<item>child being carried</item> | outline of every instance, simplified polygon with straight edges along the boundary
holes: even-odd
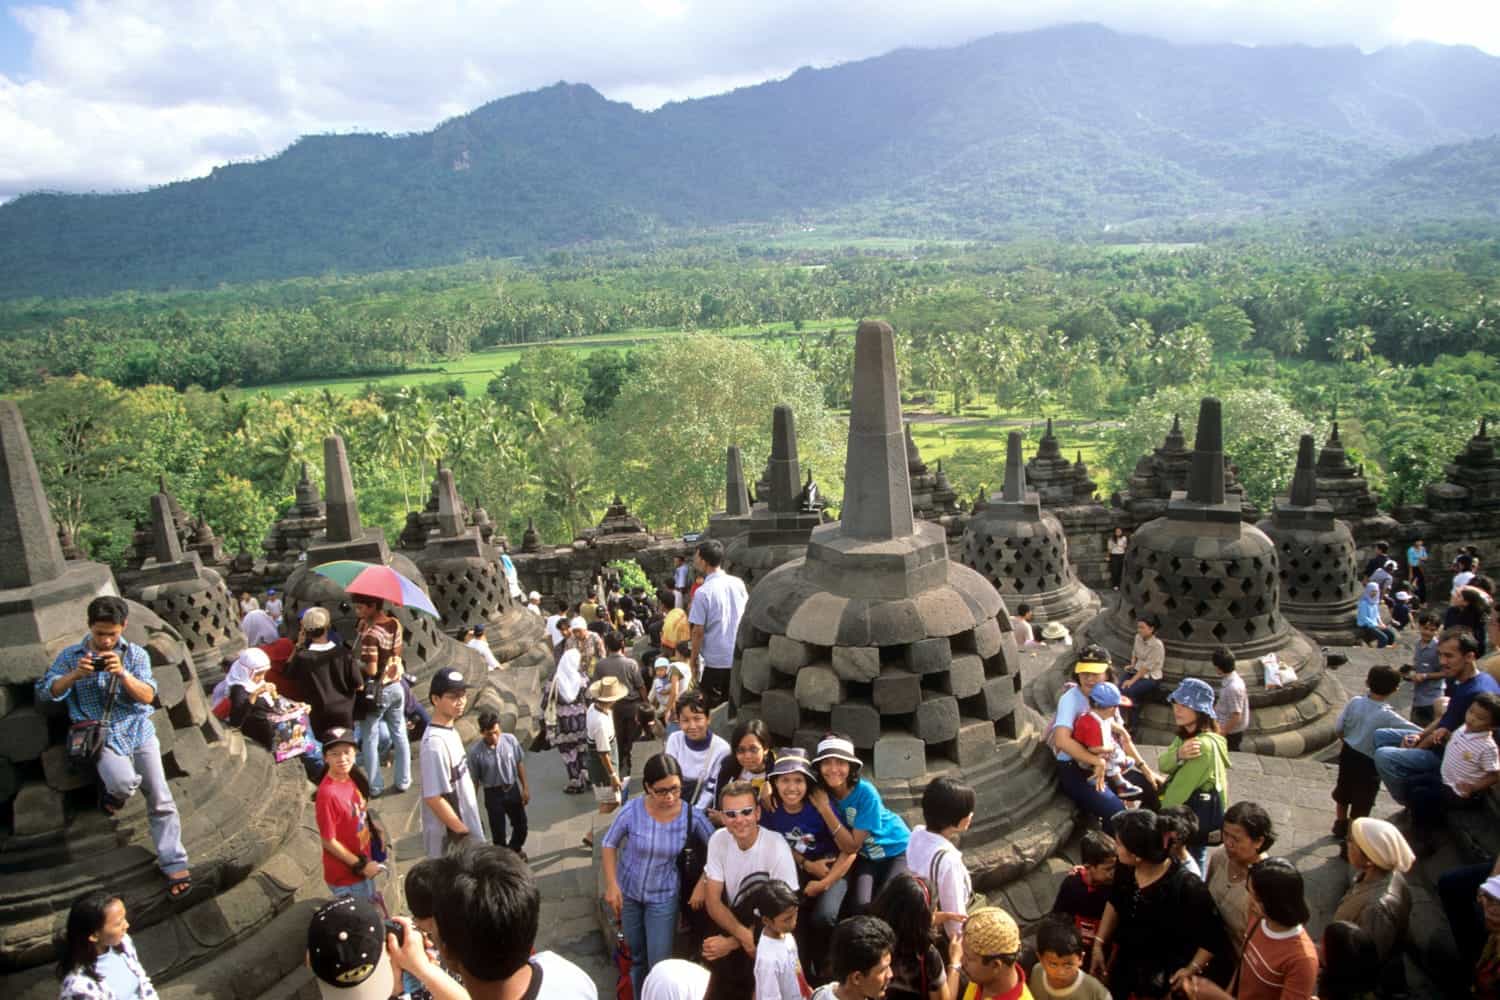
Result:
[[[1120,708],[1130,704],[1115,684],[1105,681],[1095,685],[1088,694],[1092,711],[1078,718],[1073,727],[1073,738],[1102,760],[1098,768],[1079,761],[1074,764],[1092,773],[1096,784],[1102,790],[1106,785],[1122,801],[1138,801],[1145,791],[1125,777],[1125,772],[1133,766],[1142,766],[1143,773],[1150,774],[1136,752],[1131,737],[1117,718]]]

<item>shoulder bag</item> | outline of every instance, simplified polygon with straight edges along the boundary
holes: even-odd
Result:
[[[675,859],[679,888],[679,911],[685,918],[692,914],[689,900],[704,872],[706,865],[707,845],[702,838],[694,835],[692,799],[683,802],[686,812],[683,845]],[[694,799],[698,790],[697,786],[701,780],[695,784]]]
[[[77,768],[95,765],[108,739],[110,719],[121,682],[118,677],[112,677],[102,719],[78,722],[71,725],[66,738],[66,749],[69,762]]]

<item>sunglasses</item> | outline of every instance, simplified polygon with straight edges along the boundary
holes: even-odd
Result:
[[[753,815],[758,807],[752,806],[736,810],[732,809],[728,809],[722,810],[722,814],[729,819],[741,817],[749,817]]]

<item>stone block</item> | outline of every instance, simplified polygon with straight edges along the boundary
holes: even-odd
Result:
[[[771,686],[771,677],[772,665],[767,647],[752,647],[744,650],[741,656],[738,672],[741,684],[746,690],[756,694],[761,694]]]
[[[13,798],[19,788],[21,779],[14,765],[7,759],[0,757],[0,801],[8,801]]]
[[[867,750],[873,748],[881,733],[880,714],[872,704],[854,701],[847,701],[834,707],[831,716],[831,729],[848,734],[855,746]]]
[[[14,800],[13,807],[13,828],[16,836],[33,836],[47,834],[62,834],[64,826],[63,794],[40,782],[28,782],[21,787]]]
[[[958,701],[951,695],[927,692],[917,709],[913,724],[913,731],[920,738],[929,743],[940,743],[955,739],[958,733],[960,715]]]
[[[166,753],[174,746],[176,732],[173,726],[169,713],[163,709],[156,709],[149,718],[155,731],[162,755]]]
[[[767,648],[770,664],[775,669],[786,674],[795,674],[802,667],[819,659],[819,651],[816,646],[777,635],[773,635]]]
[[[1010,675],[990,679],[985,682],[978,697],[981,710],[985,718],[995,720],[1003,718],[1014,713],[1018,700],[1020,675]]]
[[[905,731],[895,731],[884,734],[876,741],[873,752],[874,776],[882,780],[897,779],[910,779],[919,777],[926,772],[925,745],[923,741]]]
[[[17,685],[0,684],[0,718],[4,717],[25,701],[24,692],[24,687]]]
[[[873,682],[872,701],[878,711],[884,715],[909,714],[916,710],[922,699],[921,679],[917,674],[901,669],[887,668]]]
[[[185,696],[186,684],[183,679],[181,670],[176,664],[169,664],[153,670],[153,677],[157,685],[157,699],[159,704],[165,707],[170,707],[182,701]]]
[[[211,758],[210,748],[200,729],[194,727],[177,730],[174,747],[170,753],[164,753],[164,762],[167,766],[169,778],[174,772],[189,776],[193,776],[207,771]],[[170,758],[169,764],[166,758]]]
[[[908,644],[905,653],[907,669],[919,674],[939,672],[948,668],[952,657],[950,641],[946,638],[929,638]]]
[[[880,674],[880,652],[878,647],[864,646],[862,647],[835,647],[832,652],[832,668],[844,680],[859,682],[871,682]]]
[[[75,769],[68,760],[66,748],[60,745],[53,745],[41,754],[41,761],[46,784],[55,791],[62,792],[70,791],[90,786],[95,782],[95,776],[92,769]]]
[[[954,657],[949,670],[949,679],[950,691],[956,698],[963,699],[971,697],[979,693],[985,681],[984,661],[976,654],[961,654]]]
[[[183,699],[176,704],[167,706],[174,724],[180,728],[201,725],[209,713],[209,705],[206,697],[198,685],[186,685]]]
[[[830,668],[823,666],[807,666],[798,671],[796,676],[795,691],[797,702],[805,709],[820,712],[831,712],[835,706],[844,700],[846,693],[844,681]]]
[[[0,755],[14,762],[37,760],[48,746],[48,731],[47,720],[36,707],[27,705],[17,708],[0,720]]]
[[[825,733],[826,727],[804,727],[793,734],[790,746],[799,747],[805,751],[810,761],[815,754],[816,748]]]
[[[975,650],[981,658],[988,658],[995,655],[1001,650],[1003,641],[1003,634],[997,621],[992,618],[984,621],[974,630],[974,640]]]
[[[965,768],[972,767],[983,763],[995,754],[996,748],[996,735],[993,723],[987,720],[962,717],[955,742],[955,753],[958,766]]]
[[[761,716],[773,733],[782,738],[786,738],[797,731],[802,725],[801,708],[793,691],[786,689],[771,689],[764,692],[761,702]]]

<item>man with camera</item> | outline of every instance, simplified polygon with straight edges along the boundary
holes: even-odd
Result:
[[[110,816],[119,811],[138,788],[144,787],[150,828],[160,868],[167,877],[172,898],[186,894],[191,887],[187,856],[181,840],[181,820],[165,775],[159,747],[151,717],[157,689],[146,649],[123,638],[129,607],[120,596],[100,596],[87,606],[89,634],[81,641],[63,649],[35,687],[38,702],[66,702],[74,731],[69,740],[83,747],[90,746],[89,723],[99,723],[98,744],[94,761],[103,788],[101,805]]]

